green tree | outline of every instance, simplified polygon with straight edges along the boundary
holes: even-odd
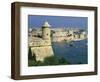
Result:
[[[53,56],[45,58],[44,63],[44,65],[58,65],[59,63],[59,61],[57,57]]]
[[[70,64],[66,59],[62,57],[63,58],[59,59],[59,63],[62,64]]]
[[[28,66],[36,66],[37,64],[35,54],[32,54],[31,48],[29,46],[28,53]]]
[[[28,53],[28,59],[32,59],[32,55],[31,48],[29,46]]]

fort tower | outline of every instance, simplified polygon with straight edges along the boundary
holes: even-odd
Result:
[[[51,40],[50,37],[51,32],[50,31],[50,27],[51,27],[49,23],[46,21],[45,21],[42,27],[42,38],[45,40]]]

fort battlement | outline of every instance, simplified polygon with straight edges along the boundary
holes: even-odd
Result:
[[[49,29],[50,25],[47,23],[49,22],[45,22],[42,27],[42,32],[41,37],[35,37],[37,36],[29,37],[29,44],[28,44],[31,49],[32,53],[32,56],[35,56],[36,60],[39,61],[44,61],[45,58],[51,56],[53,56],[54,55],[52,47],[50,33],[51,35],[50,27]]]

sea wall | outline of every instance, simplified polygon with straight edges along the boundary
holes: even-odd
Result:
[[[53,51],[52,46],[48,46],[50,45],[46,46],[42,46],[36,47],[31,47],[32,55],[35,56],[37,62],[38,61],[45,61],[43,60],[47,57],[53,56],[54,55]]]

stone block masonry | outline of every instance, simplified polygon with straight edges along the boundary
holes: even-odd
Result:
[[[53,56],[54,55],[53,50],[51,44],[50,46],[49,45],[47,46],[34,47],[31,47],[33,57],[35,54],[36,60],[37,61],[45,61],[43,60],[47,57]]]

